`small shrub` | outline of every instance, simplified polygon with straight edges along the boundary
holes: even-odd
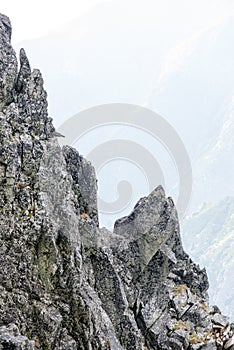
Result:
[[[174,295],[176,296],[180,295],[180,294],[188,289],[189,288],[185,285],[184,284],[180,285],[177,285],[179,286],[175,287],[174,291]]]
[[[182,328],[186,331],[189,331],[189,326],[184,322],[180,320],[173,326],[173,329],[174,331]]]
[[[189,340],[190,343],[193,344],[198,344],[202,342],[202,341],[196,333],[192,333],[194,334],[190,335]]]

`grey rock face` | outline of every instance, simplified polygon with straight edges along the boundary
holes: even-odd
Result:
[[[21,92],[26,85],[27,80],[29,79],[31,74],[31,70],[29,62],[24,49],[22,48],[20,51],[20,70],[18,74],[16,84],[16,88],[17,92]]]
[[[10,43],[11,35],[11,26],[10,21],[8,17],[4,15],[0,15],[0,110],[2,110],[3,106],[9,104],[13,99],[13,90],[17,74],[17,61],[15,53]]]
[[[63,146],[63,154],[65,158],[67,166],[67,171],[71,174],[73,182],[73,190],[76,196],[77,200],[77,208],[81,214],[87,214],[96,224],[98,226],[97,198],[97,183],[96,178],[95,171],[91,164],[87,160],[80,156],[76,150],[68,146]]]
[[[13,324],[9,324],[6,328],[6,326],[0,327],[0,348],[1,350],[6,349],[16,349],[33,350],[34,348],[34,342],[27,339],[27,337],[21,335],[17,326]]]
[[[206,273],[193,263],[184,251],[181,243],[177,214],[172,200],[166,197],[162,187],[157,188],[148,197],[140,199],[131,215],[117,221],[113,233],[98,227],[97,196],[97,187],[94,169],[77,151],[67,146],[61,149],[55,137],[56,133],[47,112],[47,103],[41,75],[38,70],[31,71],[25,52],[21,49],[19,74],[14,76],[14,85],[2,79],[3,88],[2,103],[3,108],[0,114],[0,307],[0,349],[119,350],[135,350],[216,349],[212,324],[225,320],[216,307],[209,307],[207,294],[208,284]],[[1,15],[0,20],[2,50],[12,50],[9,43],[11,30],[8,19]],[[13,65],[9,55],[2,60],[7,72]],[[1,65],[0,76],[4,73]],[[11,102],[9,95],[14,97]]]

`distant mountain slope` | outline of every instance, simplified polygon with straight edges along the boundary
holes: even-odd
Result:
[[[195,261],[206,267],[209,277],[211,302],[219,305],[224,313],[230,315],[234,320],[234,276],[233,272],[234,268],[234,197],[228,197],[215,205],[209,206],[205,206],[200,211],[184,221],[182,225],[182,233],[183,241],[187,251]]]
[[[195,36],[189,40],[173,49],[169,55],[159,78],[155,83],[155,87],[150,100],[150,105],[157,110],[176,126],[183,136],[192,154],[196,155],[198,150],[202,151],[205,141],[211,141],[206,138],[212,136],[212,138],[218,134],[217,128],[222,126],[223,114],[226,109],[226,105],[233,93],[233,84],[234,68],[233,64],[234,54],[234,50],[232,44],[234,37],[234,18],[232,17],[227,20],[212,28]],[[198,145],[195,152],[194,145]]]
[[[225,196],[229,195],[234,196],[234,181],[233,177],[234,163],[233,153],[234,149],[234,97],[231,97],[229,102],[226,106],[226,109],[223,114],[223,123],[217,136],[204,154],[201,155],[194,168],[195,181],[194,182],[194,192],[198,191],[200,195],[207,199],[214,202],[218,201]],[[213,129],[211,124],[211,130]]]
[[[231,156],[234,148],[233,136],[234,122],[233,106],[234,78],[234,50],[232,45],[234,38],[234,18],[232,17],[222,23],[198,35],[172,51],[162,71],[160,78],[155,84],[155,89],[150,100],[150,106],[166,117],[176,129],[185,143],[191,157],[194,171],[194,188],[190,211],[196,210],[204,201],[213,202],[218,201],[226,196],[234,195],[234,181],[230,169],[234,169],[234,164]]]

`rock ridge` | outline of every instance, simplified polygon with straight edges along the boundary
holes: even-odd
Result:
[[[208,284],[206,272],[194,263],[184,251],[182,246],[176,209],[171,198],[167,198],[162,187],[158,187],[148,196],[139,200],[131,214],[116,221],[113,233],[98,226],[97,183],[93,166],[74,149],[68,146],[59,147],[55,130],[47,111],[47,96],[43,86],[43,80],[39,70],[31,70],[25,51],[21,48],[19,72],[15,53],[10,43],[11,27],[9,19],[0,14],[0,236],[0,349],[111,350],[174,350],[231,349],[233,342],[232,327],[216,306],[209,306],[207,290]]]

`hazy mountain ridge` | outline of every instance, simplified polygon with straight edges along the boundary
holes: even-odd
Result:
[[[232,17],[227,20],[214,27],[191,38],[187,42],[183,43],[171,51],[155,87],[154,92],[151,97],[150,103],[151,107],[156,109],[170,121],[177,129],[181,135],[189,151],[193,157],[203,151],[203,147],[217,136],[220,128],[222,127],[226,107],[233,93],[233,87],[232,80],[234,67],[232,63],[234,54],[231,44],[233,40],[234,32],[234,18]],[[194,139],[199,140],[196,149],[192,151],[189,147],[194,147],[195,143]]]
[[[206,266],[210,283],[210,294],[212,302],[220,306],[223,312],[227,314],[233,319],[234,315],[233,311],[234,307],[233,301],[234,297],[234,283],[233,274],[234,262],[233,258],[234,242],[234,197],[227,197],[218,204],[206,205],[197,213],[193,215],[183,222],[182,229],[183,242],[189,254],[203,266]]]
[[[233,66],[234,52],[231,44],[234,37],[234,18],[230,16],[228,20],[198,35],[174,50],[168,60],[152,95],[150,105],[167,118],[179,133],[186,146],[191,157],[193,169],[194,187],[190,208],[190,213],[197,210],[205,201],[214,203],[233,194],[234,185],[230,170],[234,168],[231,155],[233,144],[232,132],[233,128],[233,82],[234,70]]]
[[[186,250],[203,266],[207,266],[208,273],[210,280],[210,293],[212,302],[219,304],[233,319],[233,283],[232,279],[233,259],[233,196],[234,187],[233,176],[234,163],[233,159],[234,141],[233,78],[234,74],[233,67],[234,52],[231,45],[234,34],[234,21],[232,16],[229,20],[197,36],[176,50],[166,65],[152,99],[156,107],[163,113],[167,115],[174,124],[180,128],[182,137],[186,142],[193,155],[193,174],[194,178],[192,198],[190,212],[196,212],[182,223],[182,234]],[[188,132],[188,128],[184,127],[183,123],[191,124],[192,131]],[[203,202],[209,203],[201,209]],[[167,104],[168,99],[171,103]]]

